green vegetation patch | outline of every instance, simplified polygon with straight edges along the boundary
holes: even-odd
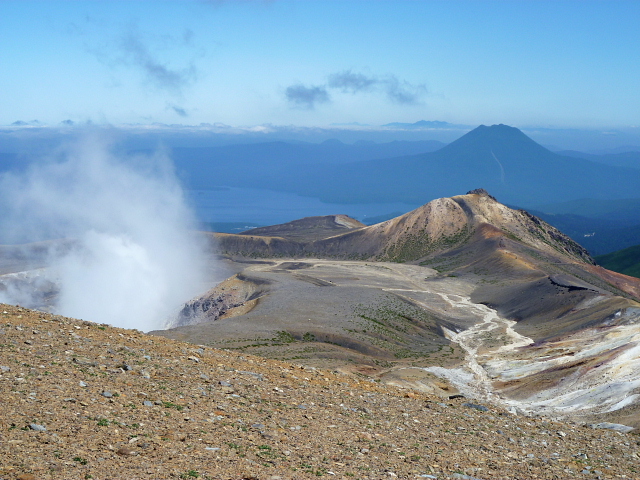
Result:
[[[444,235],[437,239],[432,239],[423,228],[415,234],[410,234],[403,237],[396,243],[388,247],[381,259],[401,263],[413,261],[417,260],[437,251],[452,249],[460,246],[468,241],[471,236],[472,232],[471,228],[467,224],[453,235]]]
[[[397,298],[388,298],[376,305],[359,305],[354,308],[355,323],[356,328],[348,329],[351,335],[360,340],[374,345],[387,351],[396,358],[415,358],[427,356],[437,350],[437,345],[445,341],[438,335],[437,318],[425,310],[415,305]]]
[[[596,256],[595,259],[597,263],[607,269],[623,274],[640,278],[640,245],[636,245],[628,248],[604,255]]]

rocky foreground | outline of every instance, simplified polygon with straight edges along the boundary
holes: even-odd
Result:
[[[367,379],[233,353],[20,308],[0,304],[0,480],[79,479],[235,479],[362,478],[499,479],[640,478],[639,444],[637,435],[513,415],[488,405],[479,405],[464,397],[446,400],[375,383]]]

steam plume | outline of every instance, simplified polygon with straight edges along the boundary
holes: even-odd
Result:
[[[195,218],[187,206],[169,160],[162,152],[150,157],[115,155],[104,132],[89,132],[77,143],[60,150],[51,159],[33,164],[24,175],[6,174],[0,178],[0,198],[2,242],[14,244],[57,239],[72,239],[65,242],[53,241],[48,251],[46,276],[60,286],[58,300],[54,308],[59,314],[145,331],[162,328],[168,316],[184,302],[201,292],[205,278],[203,249],[193,233]],[[25,291],[13,296],[10,288],[1,300],[10,303],[19,298],[24,305]]]

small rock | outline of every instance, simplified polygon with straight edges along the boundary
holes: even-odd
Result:
[[[79,384],[80,387],[86,387],[89,385],[84,382],[85,381],[80,381]]]
[[[201,362],[200,361],[200,359],[194,356],[189,356],[188,359],[197,363]]]
[[[11,368],[7,366],[0,366],[0,371],[3,372],[10,372],[11,370]]]
[[[123,446],[116,451],[117,454],[123,456],[129,456],[134,455],[136,454],[135,450],[129,447],[125,446]]]
[[[261,374],[256,373],[248,371],[240,371],[239,373],[252,376],[256,378],[256,379],[260,381],[264,381],[264,376]]]
[[[32,430],[37,431],[43,432],[47,430],[46,427],[38,424],[32,423],[33,424],[29,424],[29,426]]]
[[[113,394],[109,391],[104,391],[100,394],[104,397],[108,398],[112,398],[113,396]]]
[[[562,431],[558,431],[557,434],[560,437],[566,437],[566,433]]]
[[[219,385],[221,385],[223,387],[231,387],[232,385],[232,384],[226,381],[219,381]]]
[[[472,403],[463,403],[462,405],[469,408],[475,409],[479,411],[482,411],[485,412],[490,410],[485,406]]]
[[[26,473],[22,474],[21,474],[16,477],[16,480],[36,480],[36,478],[34,475]]]
[[[154,403],[150,401],[146,400],[143,403],[144,406],[150,407],[154,406]]]

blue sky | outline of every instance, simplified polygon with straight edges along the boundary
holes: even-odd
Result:
[[[327,126],[350,123],[377,125],[398,121],[437,120],[466,125],[502,123],[523,127],[606,128],[640,127],[640,27],[640,1],[615,1],[311,1],[56,1],[4,0],[0,2],[0,125],[36,120],[53,126],[65,121],[118,124],[135,123],[197,124],[218,122],[234,126],[273,125]]]

